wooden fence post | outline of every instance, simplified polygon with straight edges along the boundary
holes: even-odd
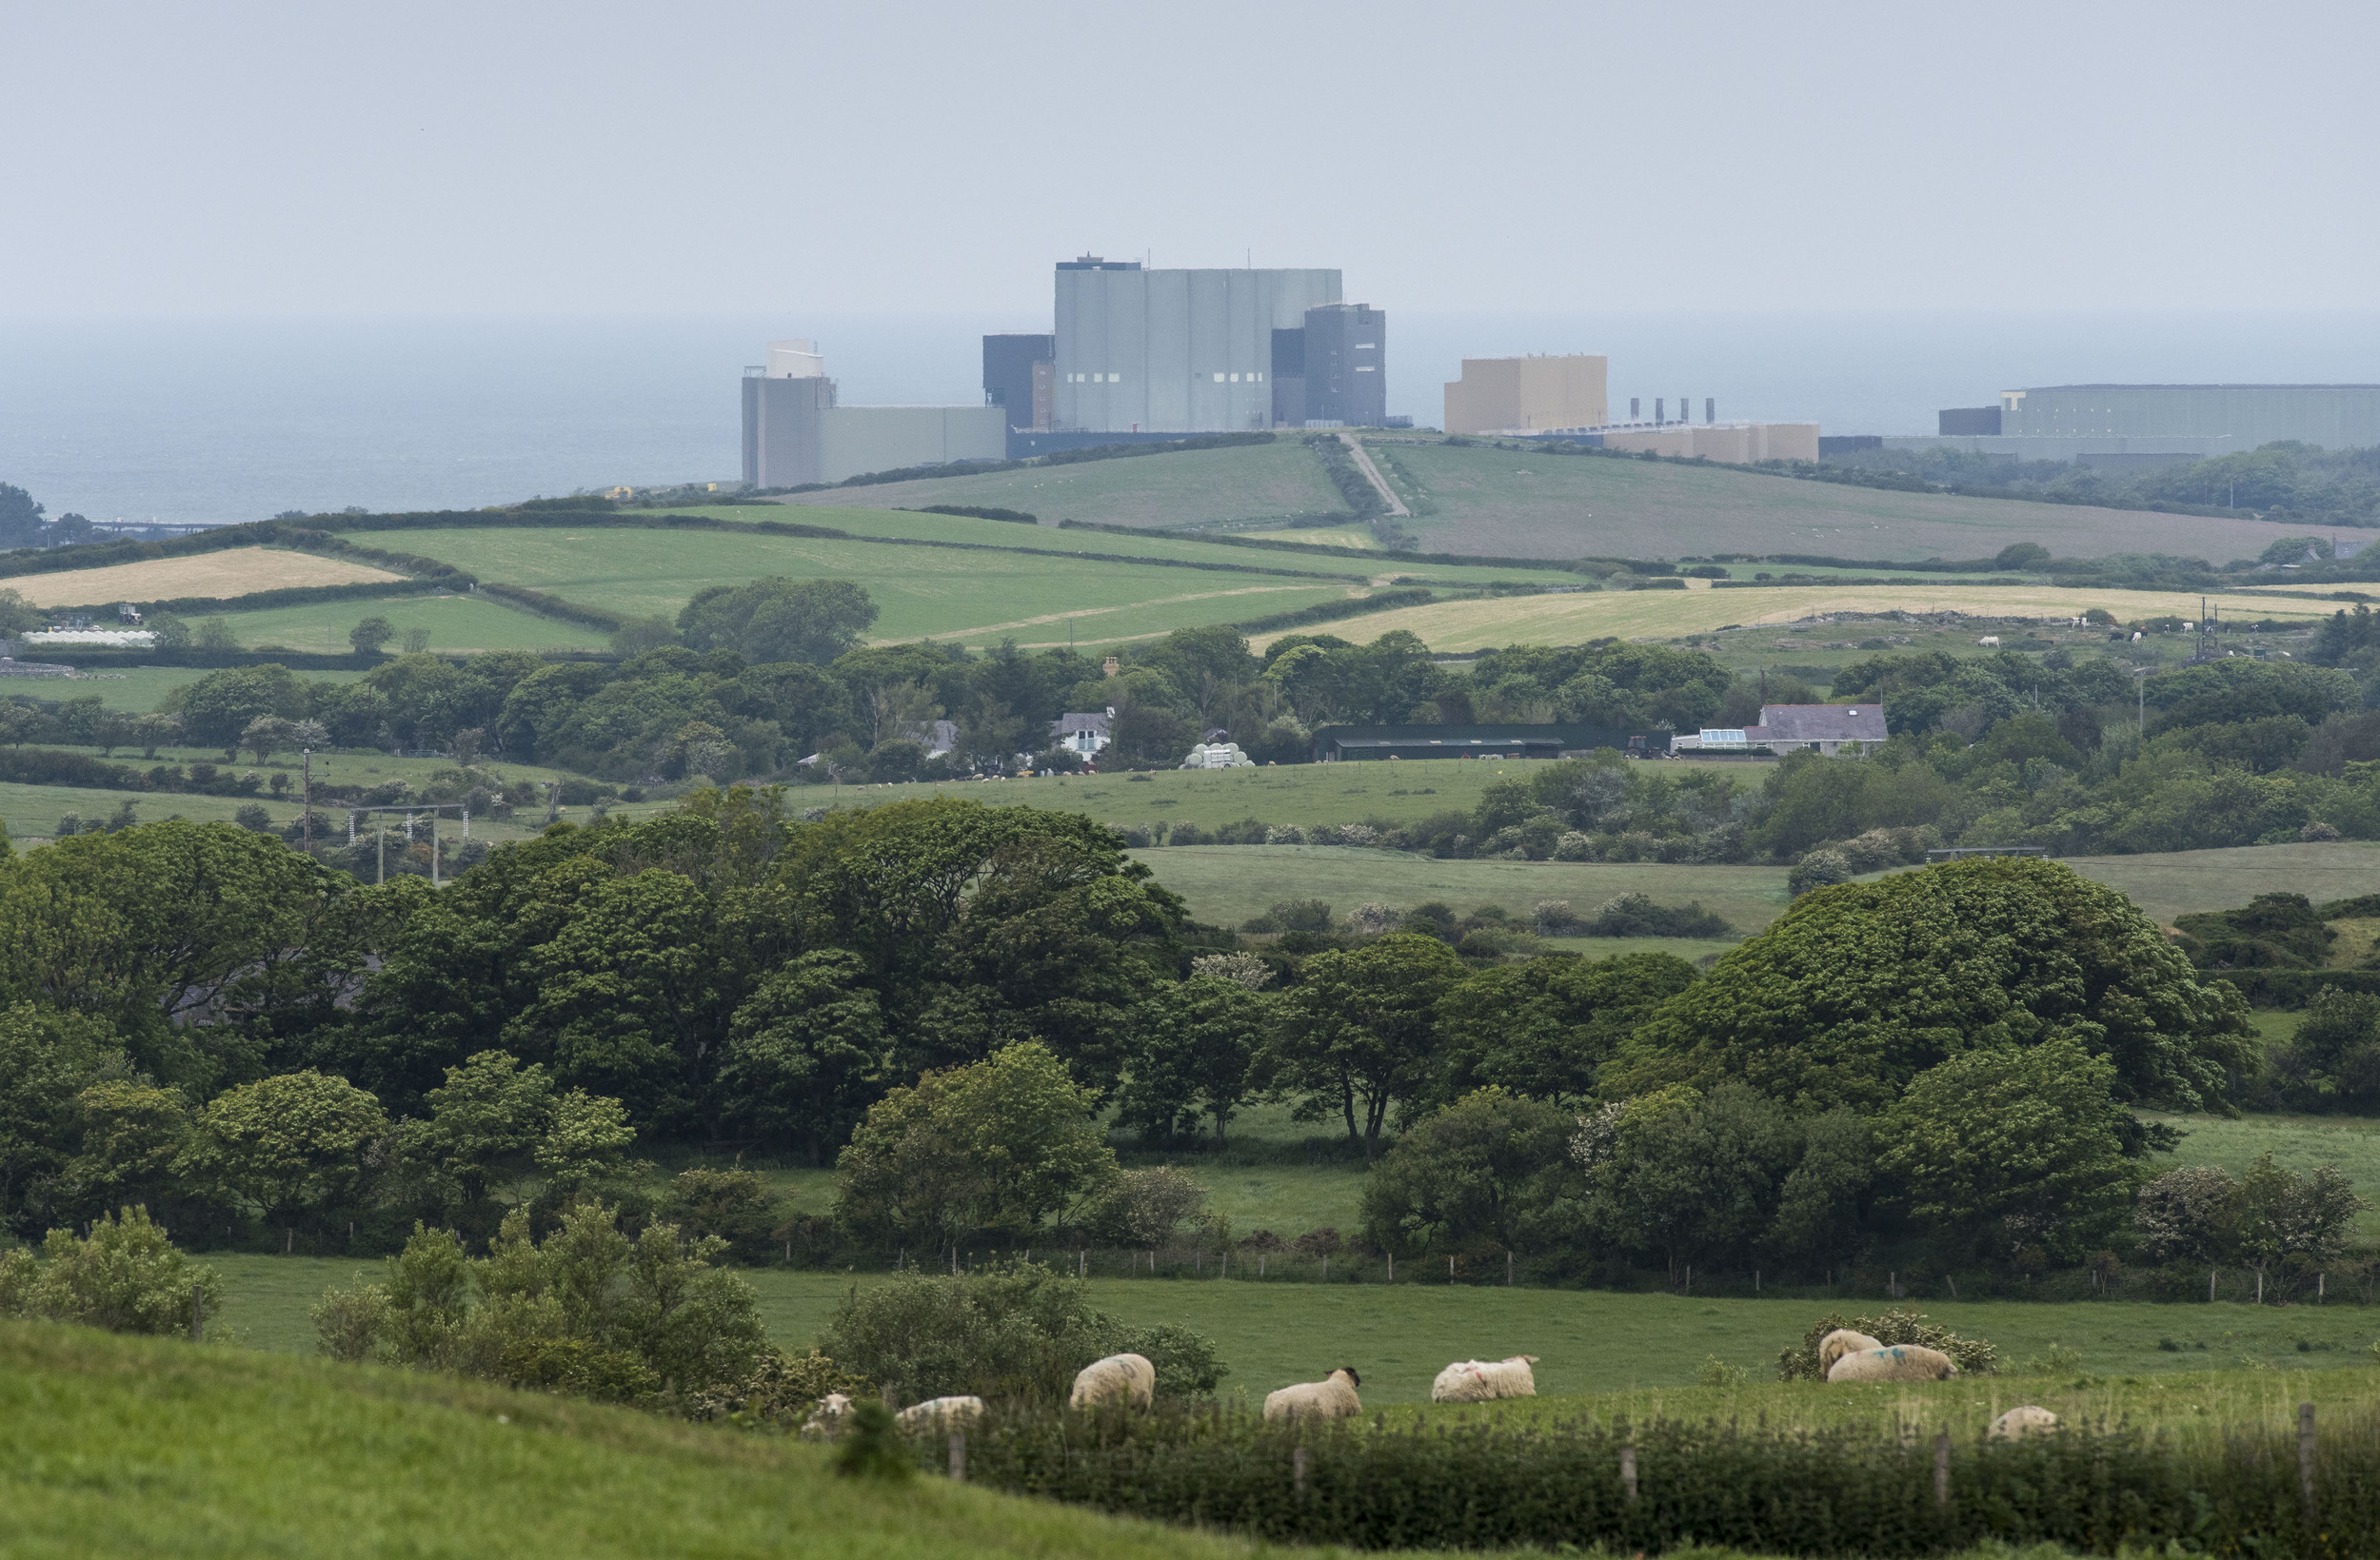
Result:
[[[2317,1520],[2317,1510],[2314,1476],[2315,1463],[2315,1407],[2311,1401],[2298,1406],[2298,1455],[2302,1499],[2309,1529],[2315,1527]]]
[[[1308,1490],[1309,1451],[1303,1444],[1293,1448],[1292,1463],[1293,1488],[1301,1497]]]
[[[966,1439],[963,1430],[953,1429],[949,1433],[948,1446],[948,1458],[949,1477],[955,1482],[964,1482],[966,1477]]]
[[[1937,1433],[1934,1450],[1934,1486],[1937,1508],[1947,1513],[1950,1502],[1950,1467],[1951,1438],[1947,1430]]]
[[[1619,1471],[1627,1504],[1634,1505],[1638,1501],[1638,1490],[1636,1448],[1632,1446],[1622,1448],[1619,1456]]]

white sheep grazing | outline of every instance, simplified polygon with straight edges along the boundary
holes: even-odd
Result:
[[[902,1431],[908,1432],[936,1429],[962,1429],[974,1424],[984,1412],[985,1406],[981,1396],[967,1395],[939,1397],[919,1403],[899,1412],[895,1417]]]
[[[1267,1393],[1263,1407],[1264,1420],[1325,1419],[1359,1416],[1362,1409],[1356,1390],[1360,1378],[1353,1367],[1343,1367],[1334,1371],[1321,1382],[1298,1384]]]
[[[1470,1402],[1536,1395],[1532,1367],[1537,1356],[1517,1355],[1494,1363],[1476,1360],[1449,1364],[1435,1378],[1432,1392],[1433,1402]]]
[[[847,1427],[854,1401],[846,1393],[831,1392],[818,1401],[811,1413],[799,1432],[800,1438],[812,1441],[836,1439]]]
[[[1138,1353],[1122,1353],[1097,1360],[1078,1373],[1069,1400],[1070,1407],[1079,1410],[1118,1404],[1145,1409],[1153,1404],[1156,1376],[1153,1363]]]
[[[1826,1334],[1816,1347],[1819,1376],[1824,1377],[1840,1358],[1848,1353],[1876,1350],[1885,1347],[1880,1341],[1869,1335],[1848,1329],[1836,1329]]]
[[[1836,1362],[1827,1373],[1829,1383],[1843,1382],[1943,1380],[1958,1373],[1956,1365],[1944,1353],[1923,1346],[1902,1345],[1849,1353]]]
[[[1997,635],[1980,637],[1977,642],[1980,646],[1989,647],[1998,647],[2002,642]]]
[[[2016,1440],[2031,1434],[2045,1432],[2056,1429],[2060,1422],[2054,1413],[2037,1406],[2027,1405],[2011,1409],[1993,1420],[1988,1431],[1988,1438],[1997,1440]]]

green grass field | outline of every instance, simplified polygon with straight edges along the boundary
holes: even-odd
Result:
[[[785,1556],[926,1560],[956,1554],[1150,1560],[1249,1553],[1246,1543],[1002,1495],[940,1479],[916,1479],[891,1497],[883,1486],[834,1478],[825,1448],[421,1373],[290,1359],[37,1324],[0,1324],[0,1551],[28,1560],[72,1556],[513,1557]]]
[[[124,671],[92,671],[71,679],[11,683],[7,691],[27,693],[42,701],[59,701],[97,696],[108,709],[146,712],[156,709],[170,690],[209,675],[206,667],[136,667]],[[364,675],[360,670],[314,670],[300,674],[312,681],[347,681]]]
[[[1492,902],[1525,918],[1541,899],[1566,899],[1581,914],[1623,893],[1644,892],[1665,905],[1696,900],[1747,935],[1764,928],[1788,903],[1783,867],[1457,860],[1348,847],[1289,846],[1189,846],[1135,851],[1162,884],[1186,898],[1193,917],[1210,924],[1236,925],[1283,899],[1322,898],[1342,916],[1362,901],[1379,901],[1400,909],[1438,899],[1463,910]],[[1639,939],[1577,939],[1577,946],[1614,953],[1633,950]]]
[[[1384,1284],[1375,1267],[1368,1282],[1260,1279],[1237,1260],[1230,1275],[1140,1277],[1093,1274],[1092,1303],[1134,1325],[1178,1323],[1210,1335],[1232,1371],[1224,1385],[1256,1394],[1353,1362],[1362,1374],[1367,1404],[1426,1402],[1431,1377],[1449,1360],[1535,1353],[1539,1392],[1554,1394],[1690,1389],[1708,1356],[1745,1370],[1757,1381],[1773,1380],[1775,1356],[1829,1310],[1861,1314],[1892,1304],[1880,1298],[1806,1293],[1762,1300],[1456,1283],[1425,1269]],[[2380,1336],[2380,1309],[2350,1306],[1914,1300],[1906,1303],[1957,1331],[1998,1345],[2005,1385],[2060,1346],[2078,1355],[2078,1371],[2096,1376],[2152,1376],[2211,1369],[2361,1366],[2372,1392],[2380,1388],[2368,1350]],[[327,1288],[380,1279],[378,1261],[213,1254],[204,1258],[223,1274],[228,1297],[222,1320],[248,1349],[310,1353],[315,1338],[307,1313]],[[887,1273],[747,1270],[772,1339],[797,1351],[816,1339],[849,1287],[885,1282]]]
[[[2162,923],[2187,912],[2242,906],[2259,893],[2300,892],[2317,902],[2380,891],[2380,843],[2342,840],[2126,856],[2067,858],[2064,863],[2082,875],[2118,889]]]
[[[2287,530],[2276,523],[1877,490],[1789,480],[1727,468],[1489,448],[1375,442],[1412,479],[1434,512],[1404,523],[1424,549],[1512,556],[1559,557],[1805,553],[1860,560],[1991,557],[2013,543],[2035,542],[2060,556],[2092,556],[2128,551],[2191,554],[2218,563],[2255,555]]]
[[[607,636],[595,630],[504,605],[493,599],[472,595],[414,595],[220,614],[241,646],[251,649],[274,647],[318,654],[349,654],[349,631],[367,616],[383,616],[397,629],[398,637],[387,648],[397,650],[409,631],[427,630],[429,650],[446,653],[506,650],[600,649],[607,644]]]
[[[581,534],[546,529],[488,528],[406,532],[407,547],[471,570],[483,579],[545,590],[574,602],[635,615],[675,616],[693,593],[711,584],[743,584],[760,576],[849,579],[864,586],[882,611],[871,637],[884,642],[933,636],[980,645],[1010,639],[1028,644],[1066,644],[1070,617],[1079,644],[1160,634],[1176,627],[1240,621],[1340,600],[1361,587],[1346,582],[1051,559],[1027,554],[888,546],[864,542],[720,532],[596,528]],[[1010,536],[1024,529],[985,521],[985,527]]]
[[[1346,507],[1318,457],[1293,436],[1272,444],[1170,453],[791,495],[781,502],[794,507],[912,507],[936,504],[999,506],[1032,513],[1048,523],[1068,519],[1132,525],[1165,526],[1340,511]]]
[[[1079,812],[1107,823],[1191,822],[1206,829],[1251,818],[1274,824],[1340,824],[1369,820],[1409,823],[1447,810],[1474,811],[1487,787],[1503,779],[1527,775],[1549,760],[1445,760],[1280,765],[1220,770],[1147,772],[1143,779],[1119,774],[995,781],[957,780],[927,784],[843,786],[839,800],[832,787],[804,788],[789,794],[800,804],[876,805],[930,795],[957,796],[999,805],[1024,805]],[[1697,760],[1756,784],[1766,772],[1753,765]],[[1683,760],[1665,774],[1688,767]]]

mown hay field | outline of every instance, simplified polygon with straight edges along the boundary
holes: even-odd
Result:
[[[88,606],[187,598],[227,598],[268,590],[399,581],[403,576],[350,562],[280,548],[253,546],[84,569],[0,578],[0,588],[13,589],[37,607]]]
[[[1797,585],[1732,589],[1647,590],[1515,596],[1451,601],[1379,612],[1335,632],[1367,641],[1389,631],[1412,632],[1434,651],[1465,652],[1514,644],[1574,644],[1603,637],[1665,640],[1726,627],[1778,624],[1840,615],[1957,613],[1975,618],[2071,619],[2097,606],[2127,622],[2171,615],[2194,621],[2202,611],[2200,595],[2174,591],[2072,589],[2046,585]],[[2205,598],[2229,618],[2315,621],[2338,610],[2334,604],[2310,599],[2225,594]],[[1259,652],[1277,634],[1252,640]]]
[[[2221,563],[2254,556],[2291,528],[2275,523],[1874,489],[1782,478],[1727,467],[1374,439],[1367,442],[1407,497],[1433,510],[1402,523],[1425,549],[1539,557],[1810,554],[1861,560],[1968,560],[1992,557],[2013,543],[2036,543],[2061,557],[2093,557],[2121,552],[2185,554]]]
[[[865,542],[745,533],[598,526],[577,531],[549,528],[461,528],[403,533],[408,549],[466,568],[480,578],[553,593],[573,602],[636,616],[675,617],[694,592],[711,585],[741,585],[762,576],[848,579],[864,586],[882,612],[869,636],[879,643],[922,638],[955,639],[979,646],[1011,639],[1024,644],[1067,644],[1070,619],[1080,645],[1155,636],[1178,627],[1242,621],[1347,598],[1363,587],[1346,580],[1210,571],[987,551],[886,545]],[[1023,527],[982,522],[987,530],[1022,533]]]

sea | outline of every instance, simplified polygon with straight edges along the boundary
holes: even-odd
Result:
[[[1048,327],[1031,315],[804,315],[775,317],[609,318],[0,320],[0,480],[28,489],[50,512],[107,521],[219,523],[356,506],[377,511],[470,507],[625,484],[733,481],[739,469],[739,377],[771,337],[817,339],[843,404],[971,404],[981,400],[981,334]],[[2002,388],[2077,383],[2380,383],[2380,313],[2025,314],[1971,312],[1841,313],[1729,311],[1408,312],[1388,308],[1389,409],[1433,425],[1462,358],[1585,351],[1608,356],[1613,408],[1715,405],[1720,419],[1816,420],[1825,433],[1932,433],[1937,408],[1993,405]]]

